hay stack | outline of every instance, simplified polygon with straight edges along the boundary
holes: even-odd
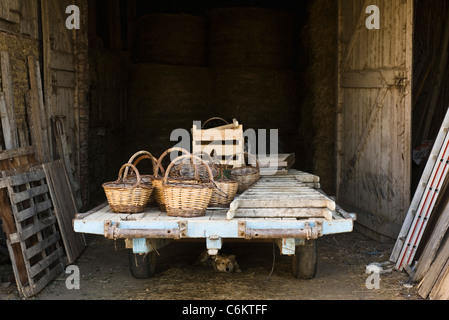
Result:
[[[294,21],[292,17],[289,13],[281,11],[261,8],[250,8],[226,8],[214,9],[208,12],[209,31],[208,44],[209,54],[208,58],[210,66],[217,67],[245,67],[278,68],[289,68],[293,66],[294,48]]]
[[[206,63],[206,22],[204,17],[185,14],[152,14],[144,17],[139,23],[139,27],[137,33],[135,51],[140,62],[168,64],[192,66],[204,66]]]
[[[158,156],[177,142],[170,142],[170,135],[173,130],[179,128],[190,130],[193,119],[203,119],[209,115],[208,111],[211,105],[210,93],[211,91],[208,68],[153,64],[135,64],[132,69],[130,89],[129,112],[127,118],[127,148],[130,155],[141,149],[150,151],[153,155]]]
[[[280,139],[289,141],[289,136],[297,125],[298,121],[296,116],[299,104],[297,91],[298,85],[298,81],[297,74],[289,70],[250,68],[211,68],[211,77],[213,85],[213,105],[217,113],[226,118],[236,118],[245,125],[245,129],[251,128],[256,129],[279,129]]]
[[[307,88],[307,96],[302,106],[302,120],[300,129],[306,141],[314,141],[307,146],[314,150],[313,167],[313,172],[320,177],[322,189],[329,194],[335,194],[335,156],[336,86],[336,73],[335,62],[337,58],[335,49],[337,45],[337,31],[335,27],[337,23],[337,3],[332,0],[316,0],[309,3],[309,20],[303,34],[305,44],[308,49],[309,58],[307,62],[306,82]]]

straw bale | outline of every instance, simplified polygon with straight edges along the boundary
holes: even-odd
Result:
[[[210,10],[207,14],[209,26],[208,49],[209,66],[222,67],[256,67],[279,68],[292,68],[294,58],[294,18],[287,12],[262,8],[243,7],[239,8],[222,8]]]
[[[303,34],[303,38],[309,54],[308,68],[306,72],[307,86],[307,96],[302,107],[303,113],[303,119],[301,125],[304,134],[308,136],[308,132],[313,132],[312,146],[314,150],[314,157],[313,161],[314,173],[320,176],[323,190],[331,194],[335,193],[335,167],[336,93],[335,83],[336,79],[336,49],[337,31],[336,27],[337,7],[336,2],[332,0],[317,0],[310,3],[309,8],[309,20]]]
[[[157,156],[175,143],[170,141],[170,135],[174,129],[181,128],[190,130],[193,120],[200,120],[212,114],[210,110],[211,102],[210,95],[211,91],[210,87],[209,72],[207,68],[156,64],[137,64],[132,67],[131,75],[129,109],[126,132],[128,138],[126,144],[131,154],[142,148],[149,151]]]
[[[206,63],[206,22],[204,17],[185,14],[153,14],[143,17],[139,24],[140,25],[137,31],[137,38],[135,48],[138,59],[142,62],[194,66],[204,66]]]
[[[256,129],[279,129],[279,133],[281,141],[290,140],[290,135],[298,123],[297,114],[299,104],[298,91],[298,77],[296,73],[290,70],[282,69],[238,68],[211,68],[211,77],[213,85],[213,105],[217,113],[223,117],[231,119],[236,118],[245,125],[245,129],[251,128]]]

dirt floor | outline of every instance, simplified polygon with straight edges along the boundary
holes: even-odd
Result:
[[[108,240],[101,236],[87,235],[88,247],[78,259],[76,263],[80,271],[80,288],[68,290],[65,283],[70,274],[62,274],[31,300],[225,300],[229,299],[244,300],[421,300],[416,291],[416,285],[408,285],[408,274],[393,271],[380,274],[379,289],[367,289],[366,281],[370,274],[366,273],[366,266],[374,262],[386,262],[394,244],[383,244],[372,240],[355,231],[351,233],[326,236],[318,239],[318,270],[315,280],[298,280],[291,275],[291,256],[280,256],[278,248],[269,243],[229,243],[229,247],[237,256],[242,272],[230,274],[218,273],[211,268],[192,265],[197,256],[206,246],[203,242],[174,242],[159,250],[155,275],[151,279],[137,280],[129,274],[127,252],[123,240],[118,241]],[[0,287],[0,300],[21,300],[14,279],[8,266],[4,265],[2,269],[2,283]],[[273,249],[275,253],[273,269]],[[388,270],[389,265],[382,268]]]

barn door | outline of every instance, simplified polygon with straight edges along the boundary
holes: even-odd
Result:
[[[338,31],[339,35],[338,56],[339,67],[338,80],[337,143],[337,194],[340,202],[359,209],[358,222],[379,234],[396,238],[408,208],[410,197],[411,147],[411,101],[413,0],[339,0],[339,16]],[[374,25],[378,20],[379,26]]]
[[[48,125],[51,130],[51,147],[53,159],[63,159],[73,187],[78,193],[79,169],[78,149],[79,144],[78,115],[79,107],[78,103],[76,71],[77,69],[75,37],[74,31],[66,28],[65,23],[67,16],[65,12],[67,7],[75,1],[69,0],[41,0],[43,51],[44,55],[43,62],[45,101],[49,121]]]

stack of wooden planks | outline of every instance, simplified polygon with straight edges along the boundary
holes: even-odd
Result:
[[[420,255],[412,274],[412,281],[419,282],[418,291],[419,295],[424,298],[429,298],[435,300],[449,300],[449,206],[449,190],[447,182],[442,192],[442,196],[434,211],[434,217],[429,222],[430,226],[428,230],[424,235],[424,240],[420,249]]]
[[[288,175],[289,171],[295,162],[295,153],[291,153],[287,154],[277,154],[277,161],[273,161],[272,156],[258,156],[258,160],[260,164],[260,173],[262,176],[275,174],[278,175]]]
[[[333,200],[321,192],[306,185],[301,179],[309,179],[308,174],[296,175],[263,177],[256,183],[246,191],[239,196],[230,204],[230,208],[227,215],[228,220],[237,217],[241,218],[258,217],[277,217],[300,218],[324,218],[330,221],[333,213],[336,209],[336,204]]]

